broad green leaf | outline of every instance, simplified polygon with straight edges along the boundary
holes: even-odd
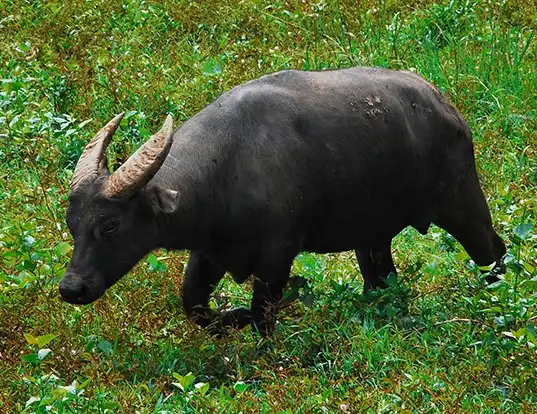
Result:
[[[192,384],[195,378],[195,377],[191,372],[185,375],[186,376],[182,376],[179,374],[174,372],[172,375],[178,382],[177,383],[173,383],[171,384],[179,388],[183,391],[186,391]]]
[[[9,90],[12,91],[18,91],[22,88],[23,84],[23,82],[17,81],[13,81],[7,84]],[[18,118],[18,117],[19,116],[15,117]]]
[[[42,348],[49,343],[54,339],[58,336],[57,335],[49,334],[41,336],[40,336],[36,338],[37,340],[37,344],[39,348]]]
[[[52,390],[52,395],[55,399],[59,399],[63,398],[67,394],[67,390],[66,389],[62,387],[59,387]]]
[[[495,263],[488,265],[478,266],[478,269],[481,271],[488,272],[492,271],[492,270],[496,265],[496,263]]]
[[[36,338],[32,335],[27,333],[23,333],[24,337],[28,343],[33,345],[38,343]]]
[[[22,356],[22,360],[23,360],[32,364],[38,364],[40,361],[37,354],[27,354]]]
[[[72,249],[70,244],[66,242],[61,242],[57,244],[55,249],[56,255],[60,256],[64,256],[72,250],[70,249]]]
[[[87,343],[85,349],[86,352],[90,352],[95,346],[98,338],[94,335],[90,335],[87,339]]]
[[[206,394],[210,387],[210,385],[211,384],[207,383],[199,382],[201,383],[196,383],[194,386],[203,397]]]
[[[148,254],[146,261],[148,262],[150,271],[159,271],[164,272],[168,270],[166,265],[160,260],[162,259],[152,254]]]
[[[154,254],[149,254],[146,260],[152,269],[151,270],[158,268],[159,262],[157,258]]]
[[[191,373],[190,373],[183,377],[185,389],[191,386],[195,379],[195,376]]]
[[[98,342],[97,347],[104,353],[108,356],[110,356],[112,350],[112,346],[110,342],[106,340],[102,340]]]
[[[537,280],[536,280],[530,279],[532,280],[524,280],[522,283],[523,285],[528,287],[528,288],[533,290],[537,290]]]
[[[533,226],[531,223],[522,223],[524,224],[519,224],[514,230],[515,235],[518,237],[522,240],[526,240],[530,234],[532,230]]]
[[[523,265],[524,269],[529,273],[531,274],[535,271],[535,267],[533,266],[528,262],[524,262]]]
[[[29,248],[33,246],[35,242],[35,239],[31,236],[26,236],[23,238],[23,242],[25,246]]]
[[[498,280],[498,281],[491,284],[486,287],[486,289],[493,290],[498,288],[504,285],[505,283],[506,282],[502,279]]]
[[[39,407],[43,407],[50,406],[53,402],[55,399],[51,396],[44,396],[41,400]]]
[[[31,272],[33,272],[36,268],[36,267],[35,263],[30,260],[23,260],[21,264],[23,268]]]
[[[241,393],[245,391],[248,387],[248,385],[242,381],[239,381],[234,384],[234,389],[237,393]]]
[[[386,280],[386,284],[387,282],[388,286],[392,286],[396,284],[397,282],[397,274],[393,272],[390,272],[387,277]]]
[[[527,329],[525,328],[521,328],[515,331],[511,331],[511,333],[515,336],[517,340],[521,338],[521,337],[527,333]]]

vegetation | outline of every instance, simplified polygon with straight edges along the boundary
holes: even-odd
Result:
[[[383,1],[360,0],[216,1],[127,0],[122,2],[1,0],[0,13],[0,412],[166,413],[229,412],[537,412],[537,40],[535,36],[537,9],[535,3],[521,0]],[[323,69],[353,65],[372,65],[413,70],[439,86],[466,117],[474,133],[478,169],[498,231],[508,244],[507,273],[501,281],[488,287],[462,248],[452,237],[434,226],[425,237],[408,227],[394,242],[394,255],[400,276],[388,289],[363,297],[358,266],[351,252],[331,255],[302,254],[295,262],[293,282],[274,337],[261,341],[249,328],[219,340],[188,322],[180,309],[181,277],[188,252],[153,252],[98,302],[82,308],[60,302],[57,286],[73,250],[64,220],[71,171],[86,141],[117,112],[129,111],[110,150],[112,167],[118,167],[172,112],[178,123],[190,117],[224,91],[247,80],[284,68]],[[248,302],[251,289],[226,279],[218,288],[213,306],[224,307]]]

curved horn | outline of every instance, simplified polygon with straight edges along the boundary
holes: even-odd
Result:
[[[120,113],[105,125],[92,139],[85,147],[78,161],[73,174],[71,182],[71,189],[73,190],[80,186],[82,182],[89,180],[93,180],[97,178],[102,167],[106,168],[106,162],[105,151],[111,139],[118,127],[125,113]]]
[[[130,196],[145,185],[155,174],[161,166],[171,147],[173,132],[173,118],[169,114],[164,125],[160,131],[155,134],[144,144],[116,171],[112,175],[109,179],[103,194],[109,197],[117,197]]]

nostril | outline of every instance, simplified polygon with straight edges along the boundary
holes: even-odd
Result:
[[[86,290],[84,285],[82,281],[71,278],[64,278],[60,283],[59,287],[60,293],[63,298],[67,300],[76,300],[82,298]]]
[[[76,296],[78,298],[82,298],[84,294],[86,289],[85,288],[84,284],[80,283],[77,287]]]

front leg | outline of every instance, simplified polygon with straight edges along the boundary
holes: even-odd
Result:
[[[396,271],[391,252],[391,240],[374,248],[366,248],[356,249],[356,254],[361,272],[364,280],[364,293],[377,288],[385,288],[387,285],[385,280],[391,272],[396,273]]]
[[[218,263],[213,260],[210,256],[198,251],[192,251],[187,266],[185,277],[183,283],[182,295],[183,307],[188,317],[193,321],[202,327],[206,327],[214,323],[219,314],[209,308],[209,297],[218,283],[223,277],[225,273],[225,269]]]
[[[225,274],[226,269],[211,257],[211,256],[199,251],[192,251],[190,257],[187,267],[183,287],[182,297],[184,310],[189,318],[196,323],[204,328],[209,327],[213,329],[216,333],[221,334],[225,327],[231,327],[242,328],[249,324],[251,320],[250,309],[242,308],[235,309],[222,313],[210,309],[209,304],[209,298],[216,286]]]

